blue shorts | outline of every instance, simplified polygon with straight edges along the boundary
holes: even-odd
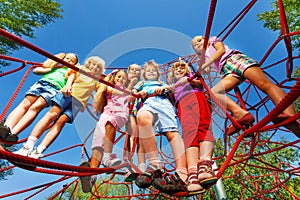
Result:
[[[178,132],[179,131],[175,111],[173,106],[169,100],[166,96],[156,96],[146,99],[146,100],[141,108],[140,108],[138,112],[143,111],[143,110],[150,111],[154,116],[154,128],[155,126],[157,132],[159,133],[174,132]]]
[[[47,103],[47,106],[50,106],[52,102],[51,103],[51,99],[59,92],[59,89],[55,86],[48,82],[43,80],[40,80],[38,81],[30,87],[30,89],[26,92],[25,96],[30,95],[36,96],[40,96],[44,98]]]
[[[52,100],[52,102],[58,105],[62,110],[61,115],[64,114],[69,118],[68,124],[69,123],[73,123],[74,119],[82,108],[83,106],[81,102],[76,99],[77,98],[70,96],[68,97],[64,96],[60,91]]]

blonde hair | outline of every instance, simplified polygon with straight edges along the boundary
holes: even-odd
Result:
[[[181,66],[185,66],[185,75],[190,74],[191,72],[187,63],[183,61],[178,61],[174,63],[173,64],[171,67],[171,71],[169,77],[171,81],[171,82],[175,83],[178,79],[175,76],[174,72],[177,67]]]
[[[97,63],[98,68],[101,68],[102,69],[102,73],[106,72],[105,71],[105,67],[104,69],[105,65],[105,61],[101,58],[98,56],[92,56],[88,58],[87,59],[85,62],[84,66],[88,68],[89,68],[90,62],[94,61],[95,62]]]
[[[143,70],[142,77],[144,81],[146,81],[145,74],[148,67],[154,67],[157,73],[157,81],[161,82],[160,77],[159,65],[153,60],[151,60],[145,63],[143,68],[144,68]]]
[[[135,67],[133,66],[140,68],[138,69],[142,70],[142,67],[140,65],[133,63],[135,64],[132,64],[128,66],[128,70],[129,70],[133,67]]]

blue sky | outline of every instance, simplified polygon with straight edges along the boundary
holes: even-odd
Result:
[[[155,59],[158,63],[162,64],[174,59],[181,55],[188,55],[193,53],[190,43],[192,37],[199,34],[204,35],[210,5],[210,1],[206,0],[199,1],[195,0],[175,0],[171,1],[161,0],[144,1],[132,0],[125,1],[121,0],[102,1],[92,0],[88,1],[74,0],[70,1],[61,0],[64,18],[42,29],[36,31],[36,39],[23,38],[27,41],[53,54],[60,52],[73,52],[77,54],[81,63],[90,55],[99,55],[105,59],[108,66],[125,68],[132,63],[142,64],[151,59]],[[239,49],[259,61],[279,35],[264,28],[262,22],[257,21],[257,14],[270,9],[269,1],[258,1],[247,15],[237,26],[224,42],[232,48]],[[49,153],[81,142],[93,127],[96,122],[79,115],[74,124],[66,126],[57,140],[44,153]],[[16,191],[58,179],[58,176],[41,174],[18,169],[14,169],[14,175],[1,182],[7,187],[0,187],[0,195]],[[213,21],[211,35],[216,35],[247,5],[248,1],[227,0],[217,2],[216,10]],[[1,111],[7,103],[25,72],[24,70],[0,79],[0,90],[2,94],[0,100]],[[52,156],[45,159],[61,163],[79,165],[81,161],[80,148],[61,154]],[[42,62],[46,58],[26,48],[12,55],[23,60]],[[31,73],[14,102],[12,109],[22,100],[24,94],[30,85],[37,81],[40,77]],[[282,59],[287,55],[282,42],[274,50],[265,63],[266,64]],[[41,199],[46,197],[51,193],[61,188],[64,183],[60,183],[31,199]],[[285,65],[277,69],[268,71],[280,80],[284,79]],[[27,138],[38,118],[33,124],[20,134],[20,138]],[[5,199],[22,199],[31,194],[27,193]],[[46,109],[39,116],[45,113]]]

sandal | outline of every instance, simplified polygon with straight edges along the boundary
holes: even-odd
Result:
[[[157,166],[153,165],[150,164],[146,170],[145,172],[144,172],[135,179],[135,184],[140,188],[148,188],[152,183],[155,178],[161,178],[162,176],[162,172]]]
[[[254,116],[250,113],[248,113],[244,115],[241,119],[237,120],[237,123],[246,128],[247,128],[252,125],[255,120]],[[230,136],[236,133],[241,130],[237,127],[236,127],[232,124],[230,124],[225,130],[225,134],[229,136]]]
[[[212,169],[212,165],[214,162],[209,160],[205,160],[198,163],[198,180],[201,185],[205,186],[210,185],[214,183],[218,180],[214,173]]]
[[[188,194],[187,188],[185,182],[181,180],[181,179],[177,173],[175,171],[175,174],[166,176],[162,178],[156,178],[154,179],[152,184],[155,188],[164,193],[175,196],[187,196]]]
[[[206,190],[199,184],[198,177],[198,173],[194,172],[193,172],[189,174],[188,180],[188,184],[187,188],[189,192],[189,195],[194,195],[204,193]]]

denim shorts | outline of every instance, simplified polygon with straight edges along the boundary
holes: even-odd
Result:
[[[40,96],[44,98],[47,103],[47,106],[50,106],[52,102],[51,103],[51,99],[59,92],[59,89],[55,86],[48,82],[43,80],[40,80],[38,81],[30,87],[30,89],[26,92],[25,96],[30,95],[36,96]]]
[[[143,111],[143,110],[150,111],[154,116],[154,128],[155,126],[157,132],[162,134],[168,132],[172,132],[179,131],[176,117],[175,110],[173,106],[167,97],[163,96],[155,96],[147,99],[146,100],[143,105],[139,110],[138,112]]]
[[[62,110],[61,115],[64,114],[69,118],[68,124],[69,123],[73,123],[74,120],[77,115],[82,108],[83,106],[81,102],[76,99],[77,98],[70,96],[68,97],[64,96],[60,91],[52,100],[52,102],[58,105]]]

